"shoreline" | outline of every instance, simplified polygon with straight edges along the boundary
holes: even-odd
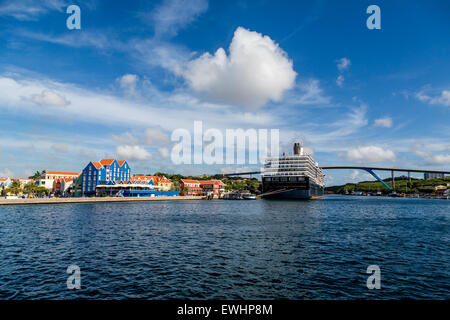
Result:
[[[203,200],[206,198],[203,196],[160,196],[158,197],[138,197],[134,198],[120,197],[76,198],[42,198],[20,199],[0,199],[0,205],[21,205],[44,204],[63,204],[82,203],[123,202],[130,202],[153,201],[169,201],[192,200]]]

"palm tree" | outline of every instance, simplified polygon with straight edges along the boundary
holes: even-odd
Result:
[[[33,183],[31,182],[29,183],[24,186],[24,190],[27,195],[28,193],[28,196],[33,195],[35,193],[36,189],[36,185]]]
[[[6,193],[9,193],[14,195],[18,195],[20,193],[22,189],[20,181],[16,180],[14,180],[11,184],[6,190]]]

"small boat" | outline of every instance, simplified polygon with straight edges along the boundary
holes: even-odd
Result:
[[[255,195],[244,195],[242,196],[244,200],[255,200],[257,199]]]

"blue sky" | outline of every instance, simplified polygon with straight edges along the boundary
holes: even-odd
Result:
[[[283,151],[291,151],[290,143],[299,138],[321,165],[358,164],[419,168],[450,169],[450,3],[446,1],[191,1],[170,0],[166,1],[16,1],[0,1],[0,172],[0,176],[27,176],[38,169],[80,171],[89,161],[107,157],[127,158],[137,174],[161,171],[190,174],[219,172],[237,169],[232,166],[174,165],[168,157],[171,149],[170,133],[177,128],[192,129],[194,120],[202,120],[205,128],[279,128]],[[349,171],[327,173],[327,185],[368,179],[367,174]],[[76,3],[81,9],[81,30],[67,30],[66,7]],[[373,3],[381,8],[381,30],[368,30],[366,8]]]

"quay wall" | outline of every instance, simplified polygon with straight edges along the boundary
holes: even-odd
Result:
[[[42,198],[20,199],[0,199],[0,205],[20,205],[43,204],[61,204],[80,203],[117,202],[129,202],[152,201],[166,201],[189,200],[202,200],[206,198],[203,196],[159,196],[157,197],[108,197],[76,198]]]

